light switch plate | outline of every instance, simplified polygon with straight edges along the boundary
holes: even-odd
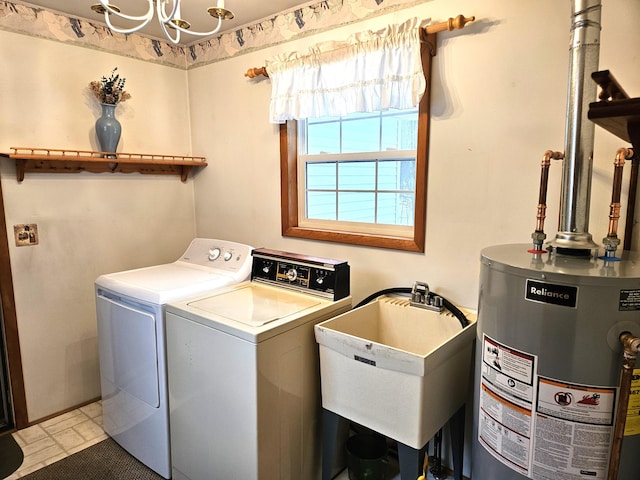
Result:
[[[20,224],[18,225],[14,225],[14,233],[16,246],[29,246],[38,245],[39,241],[37,226],[37,224]]]

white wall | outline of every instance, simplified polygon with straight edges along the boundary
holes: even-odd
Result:
[[[432,289],[465,307],[476,308],[480,251],[486,246],[505,243],[528,243],[535,224],[541,157],[547,149],[564,151],[564,137],[571,2],[554,0],[499,1],[433,0],[408,9],[188,71],[189,78],[193,148],[210,158],[212,165],[196,178],[196,222],[199,235],[227,237],[253,245],[348,260],[351,266],[354,303],[377,290],[393,286],[410,286],[416,280],[428,281]],[[318,41],[344,39],[354,32],[381,28],[390,23],[399,23],[414,15],[436,23],[461,13],[478,19],[461,31],[445,32],[438,35],[438,51],[433,63],[426,248],[425,253],[410,253],[281,237],[278,127],[268,123],[269,79],[248,79],[242,76],[248,68],[262,66],[267,59],[283,51],[303,50]],[[637,48],[640,34],[635,25],[640,18],[640,5],[634,0],[604,1],[600,69],[610,69],[632,97],[640,94],[632,89],[640,82]],[[597,243],[606,235],[615,151],[625,143],[597,127],[590,230]],[[551,239],[556,231],[561,166],[552,165],[546,231]]]
[[[137,174],[28,174],[22,183],[17,182],[13,162],[2,157],[0,167],[8,233],[29,420],[34,421],[100,396],[96,321],[93,282],[100,274],[175,260],[183,252],[195,233],[193,181],[182,183],[178,176],[144,176]],[[185,71],[28,36],[0,31],[0,64],[4,66],[0,81],[0,152],[8,153],[11,147],[36,147],[98,150],[93,124],[100,114],[100,105],[87,88],[89,82],[109,73],[116,65],[127,80],[126,89],[134,98],[117,106],[116,117],[122,122],[123,132],[119,152],[191,155]],[[13,224],[37,223],[40,237],[39,246],[16,247],[13,241]]]

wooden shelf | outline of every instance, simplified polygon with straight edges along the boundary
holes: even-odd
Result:
[[[635,150],[640,149],[640,98],[630,98],[609,70],[605,70],[591,73],[592,79],[597,83],[601,90],[598,96],[600,101],[589,104],[588,118],[595,123],[624,141],[632,143]]]
[[[625,141],[634,144],[635,149],[640,147],[636,131],[640,129],[640,98],[631,98],[620,100],[595,102],[590,104],[588,118],[598,125]]]
[[[193,168],[206,167],[207,163],[205,157],[193,157],[150,154],[115,153],[62,149],[11,147],[12,153],[8,154],[0,153],[0,156],[15,160],[17,181],[22,183],[26,172],[33,173],[76,173],[83,172],[102,173],[106,172],[117,173],[129,173],[178,175],[184,183]]]

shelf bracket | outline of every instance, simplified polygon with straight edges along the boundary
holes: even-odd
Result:
[[[17,182],[19,183],[23,181],[25,176],[25,167],[26,161],[22,159],[16,159],[16,172]]]
[[[181,180],[184,184],[186,182],[190,173],[192,169],[192,167],[190,166],[182,166],[181,170]]]

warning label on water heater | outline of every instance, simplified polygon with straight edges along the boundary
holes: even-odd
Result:
[[[514,349],[484,334],[478,424],[478,441],[496,459],[513,470],[534,480],[544,480],[561,478],[565,480],[605,479],[609,460],[609,447],[613,431],[614,409],[617,389],[613,388],[577,384],[541,376],[537,372],[538,356]]]
[[[616,395],[616,389],[575,384],[542,377],[538,377],[538,397],[535,421],[535,440],[533,446],[532,478],[537,479],[557,478],[558,472],[562,472],[567,479],[580,479],[587,478],[606,479],[609,457],[609,446],[612,438]]]
[[[537,361],[536,356],[511,348],[485,335],[483,341],[478,429],[478,441],[497,459],[514,470],[525,475],[529,475],[533,428],[534,381]]]
[[[636,289],[620,289],[619,304],[619,311],[633,311],[640,310],[640,290]]]
[[[640,434],[640,369],[634,369],[629,395],[627,416],[625,425],[624,436],[631,436]]]

